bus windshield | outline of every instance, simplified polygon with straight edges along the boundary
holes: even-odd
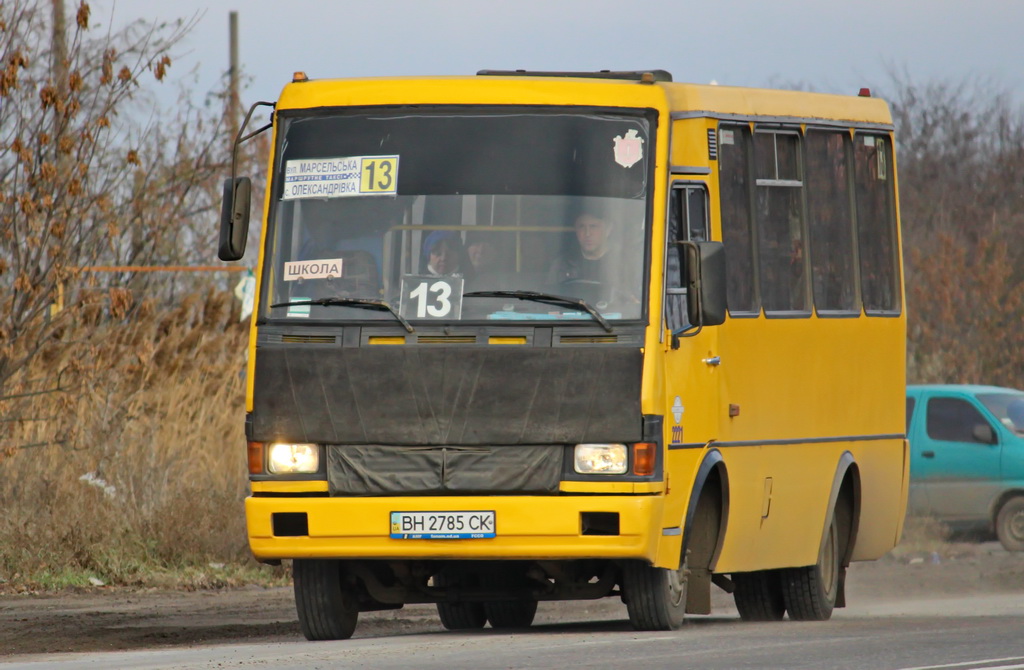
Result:
[[[652,117],[641,111],[496,108],[470,111],[409,109],[309,115],[281,112],[264,274],[263,316],[271,320],[392,321],[397,313],[410,322],[637,320],[643,318]],[[385,303],[375,310],[366,301]]]

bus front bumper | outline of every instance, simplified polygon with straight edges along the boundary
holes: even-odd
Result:
[[[253,556],[259,560],[306,558],[379,559],[553,560],[591,558],[643,559],[654,562],[662,535],[678,535],[678,528],[662,529],[663,495],[619,496],[562,496],[546,496],[335,498],[319,497],[248,497],[245,502],[248,536]],[[472,539],[397,539],[390,536],[391,512],[491,511],[495,513],[495,537]],[[596,513],[609,520],[608,514],[618,514],[617,534],[584,534],[585,521]],[[294,522],[285,535],[275,535],[275,514]],[[294,527],[305,530],[306,534],[295,534]]]

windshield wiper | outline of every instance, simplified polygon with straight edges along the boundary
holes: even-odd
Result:
[[[378,300],[359,298],[329,297],[325,298],[284,302],[270,305],[271,308],[292,306],[311,305],[330,306],[334,305],[343,306],[353,306],[390,312],[401,324],[407,332],[413,333],[415,328],[389,304],[382,300]]]
[[[576,298],[526,290],[499,290],[495,291],[476,291],[465,293],[463,297],[509,297],[559,306],[573,306],[581,308],[596,320],[607,332],[611,333],[613,329],[609,322],[584,300]]]

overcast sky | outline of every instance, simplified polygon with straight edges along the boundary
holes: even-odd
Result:
[[[869,0],[837,2],[826,0],[703,0],[287,0],[90,0],[94,21],[117,27],[140,17],[163,20],[199,16],[197,26],[180,46],[170,74],[181,77],[198,67],[198,91],[211,90],[228,66],[228,14],[239,11],[241,69],[250,79],[242,97],[246,105],[257,100],[275,101],[294,70],[303,70],[312,78],[473,74],[480,69],[596,70],[601,69],[666,69],[679,81],[747,86],[800,85],[828,92],[855,93],[862,85],[885,91],[894,70],[918,83],[980,78],[1024,101],[1024,0]]]

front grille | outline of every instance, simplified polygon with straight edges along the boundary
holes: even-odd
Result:
[[[564,335],[559,338],[560,343],[567,344],[613,344],[619,341],[618,335]]]
[[[284,334],[281,337],[281,342],[286,343],[309,344],[336,344],[337,340],[335,336],[331,335],[306,335]]]
[[[417,344],[476,344],[476,335],[470,335],[446,336],[440,335],[423,335],[417,337]]]

